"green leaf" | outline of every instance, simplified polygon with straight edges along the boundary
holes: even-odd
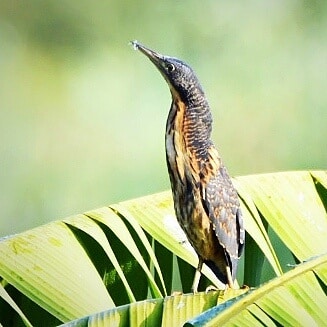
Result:
[[[160,282],[160,286],[164,291],[165,296],[167,294],[165,285],[161,269],[160,268],[158,261],[150,243],[149,242],[144,231],[141,227],[138,221],[127,211],[121,206],[117,205],[113,205],[112,207],[113,209],[127,220],[133,228],[140,240],[142,244],[145,248],[147,252],[148,253],[156,273]],[[156,287],[153,288],[154,296],[154,297],[158,297],[158,296],[162,297],[162,295],[159,290],[159,294]]]
[[[327,226],[326,212],[322,202],[315,188],[315,185],[309,172],[289,172],[285,173],[280,173],[256,175],[243,177],[239,177],[238,181],[242,183],[242,188],[252,199],[258,209],[280,238],[300,261],[321,253],[326,252]]]
[[[254,268],[262,265],[264,259],[259,255],[253,256],[252,254],[257,245],[258,246],[271,265],[276,275],[278,276],[282,274],[282,270],[279,261],[269,238],[268,234],[256,207],[255,204],[243,185],[241,177],[233,180],[234,185],[235,185],[242,200],[241,203],[241,207],[244,218],[245,227],[247,232],[255,242],[255,244],[252,242],[248,244],[246,239],[247,246],[245,252],[249,251],[247,262],[248,263],[245,272],[251,277],[245,276],[245,282],[249,282],[252,285],[257,285],[260,280],[261,271]],[[249,249],[249,245],[251,245],[251,249]]]
[[[180,294],[167,297],[164,299],[159,299],[142,301],[119,307],[86,317],[61,325],[61,327],[104,326],[166,326],[180,326],[190,318],[195,316],[204,311],[226,301],[232,297],[236,297],[248,290],[229,290],[228,292],[220,291],[205,293],[205,292],[194,294]]]
[[[65,321],[94,312],[101,311],[114,305],[103,284],[98,273],[89,258],[72,233],[63,222],[56,222],[10,237],[0,243],[0,275],[9,283],[59,319]]]
[[[327,298],[325,292],[326,284],[321,285],[321,279],[316,276],[316,272],[327,267],[327,254],[325,254],[310,260],[297,266],[292,270],[279,277],[274,279],[257,289],[237,298],[227,302],[222,306],[215,307],[188,322],[187,326],[236,326],[240,325],[245,326],[260,326],[273,325],[271,321],[276,321],[279,325],[286,326],[323,326],[327,318],[327,313],[325,309],[327,306]]]
[[[25,326],[31,327],[32,325],[28,319],[24,314],[22,311],[10,296],[2,285],[0,283],[0,298],[4,299],[17,313],[21,318]]]
[[[156,322],[160,319],[168,324],[176,311],[184,305],[187,312],[182,312],[178,324],[209,308],[210,301],[196,307],[197,296],[188,298],[181,297],[182,302],[177,303],[177,297],[163,301],[162,296],[176,290],[189,291],[198,257],[187,240],[174,215],[171,192],[164,192],[90,211],[83,215],[77,215],[0,240],[0,276],[3,280],[0,295],[0,310],[5,313],[0,316],[0,324],[18,317],[26,324],[42,324],[44,313],[53,318],[52,325],[58,324],[58,319],[63,322],[89,315],[77,323],[84,325],[90,322],[100,325],[108,319],[115,319],[116,325],[137,324],[143,321]],[[271,228],[284,243],[300,261],[326,252],[327,224],[325,205],[327,173],[314,171],[266,174],[238,177],[234,181],[242,200],[242,206],[247,234],[246,252],[241,261],[238,275],[257,286],[265,264],[264,257],[269,262],[275,274],[284,278],[280,263],[284,255],[271,239]],[[296,307],[305,307],[303,321],[319,321],[312,312],[317,312],[323,316],[326,300],[327,266],[321,263],[292,285],[286,281],[282,287],[276,287],[268,300],[250,303],[246,310],[235,311],[229,318],[237,325],[254,325],[258,320],[266,325],[274,325],[275,321],[290,322],[295,313],[292,308],[283,313],[287,304],[285,298]],[[204,267],[203,273],[213,284],[224,288],[208,267]],[[138,309],[138,300],[153,298],[149,303],[143,303],[143,309]],[[220,309],[234,306],[240,302],[227,301]],[[201,286],[203,290],[208,280],[202,278]],[[132,310],[130,306],[114,306],[134,302]],[[266,284],[254,292],[266,288]]]
[[[120,265],[116,257],[114,252],[111,247],[105,234],[98,224],[97,224],[91,219],[86,219],[85,215],[76,215],[64,221],[68,224],[75,227],[83,231],[89,235],[97,241],[101,246],[107,255],[114,268],[121,279],[129,298],[130,302],[134,302],[136,301],[133,293],[128,282]],[[111,214],[116,217],[113,213]],[[109,210],[109,214],[111,213]]]
[[[198,263],[198,258],[194,250],[188,241],[185,234],[179,225],[175,217],[172,199],[171,192],[164,192],[124,202],[118,204],[130,213],[138,222],[146,232],[168,249],[188,263],[192,264],[193,267],[197,267]],[[206,276],[218,287],[222,289],[224,286],[207,266],[205,264],[202,271],[205,276]]]
[[[130,251],[133,256],[137,261],[144,271],[149,281],[149,285],[155,297],[162,297],[162,295],[159,288],[155,282],[153,276],[150,271],[139,250],[135,243],[135,239],[133,239],[128,229],[120,217],[116,214],[109,208],[102,208],[95,211],[90,211],[86,215],[108,226],[111,230],[120,240],[125,247]],[[153,251],[144,236],[143,241],[147,243],[147,249],[151,252]],[[142,232],[139,230],[140,234]]]

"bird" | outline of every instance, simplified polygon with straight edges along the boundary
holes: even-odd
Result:
[[[225,284],[225,288],[236,288],[235,283],[238,261],[242,253],[245,242],[245,233],[238,195],[220,155],[211,138],[213,120],[208,101],[201,85],[192,68],[182,60],[172,57],[163,55],[146,47],[136,40],[131,42],[132,46],[148,57],[164,78],[168,85],[171,93],[172,101],[166,124],[165,141],[166,159],[172,192],[175,212],[177,220],[198,256],[198,262],[191,289],[194,293],[198,292],[198,287],[201,275],[201,271],[204,263],[211,269],[219,280]]]

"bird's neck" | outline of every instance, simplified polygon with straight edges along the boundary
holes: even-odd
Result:
[[[198,103],[194,102],[190,104],[186,103],[179,98],[174,97],[168,117],[166,128],[166,147],[167,161],[173,164],[177,164],[181,167],[184,162],[186,156],[189,154],[196,157],[199,161],[206,160],[208,147],[212,144],[210,139],[212,119],[208,104],[205,98]]]

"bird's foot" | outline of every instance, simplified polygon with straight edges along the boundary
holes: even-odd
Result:
[[[206,294],[213,291],[221,291],[225,292],[226,290],[226,286],[225,289],[221,289],[213,285],[208,285],[210,286],[206,287],[205,292]]]
[[[206,287],[205,292],[207,294],[210,292],[214,291],[218,291],[219,289],[213,285],[208,285],[210,286]]]

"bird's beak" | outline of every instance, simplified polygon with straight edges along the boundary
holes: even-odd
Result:
[[[177,93],[170,80],[166,70],[165,67],[165,62],[168,57],[160,54],[146,47],[139,43],[135,40],[130,42],[134,49],[137,50],[141,51],[144,55],[148,57],[153,64],[154,64],[166,81],[167,82],[171,92],[174,98]]]
[[[153,63],[160,71],[162,70],[162,66],[161,64],[164,58],[164,56],[146,47],[139,43],[135,40],[130,42],[135,50],[139,50],[140,51],[150,59]]]

